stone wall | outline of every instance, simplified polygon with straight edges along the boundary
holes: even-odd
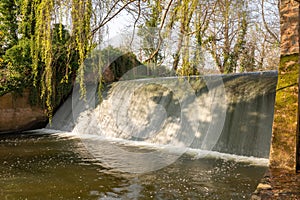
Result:
[[[290,170],[295,170],[296,162],[296,141],[297,131],[298,109],[298,94],[299,58],[299,3],[294,0],[281,0],[280,10],[281,18],[281,53],[280,64],[278,72],[278,82],[276,95],[272,143],[270,161],[270,168],[282,168]]]
[[[35,106],[31,106],[29,102],[29,91],[25,90],[22,95],[15,94],[11,93],[8,93],[0,97],[0,133],[15,132],[32,129],[33,128],[40,128],[44,126],[47,120],[47,115],[45,114],[45,110]]]

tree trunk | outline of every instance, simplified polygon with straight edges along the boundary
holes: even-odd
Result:
[[[275,106],[272,143],[270,161],[270,167],[275,168],[281,168],[289,170],[296,170],[296,160],[298,157],[296,151],[296,146],[298,114],[298,98],[299,90],[298,85],[299,63],[299,4],[294,0],[281,0],[280,10],[281,36],[281,53],[280,64],[278,72],[278,81]]]

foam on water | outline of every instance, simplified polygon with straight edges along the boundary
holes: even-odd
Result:
[[[211,158],[218,159],[229,160],[242,163],[246,163],[250,165],[259,166],[268,166],[269,162],[269,159],[263,158],[259,158],[251,156],[250,157],[224,153],[219,153],[221,152],[203,150],[190,148],[176,147],[169,145],[160,145],[152,143],[141,141],[135,141],[118,138],[100,136],[88,134],[78,134],[75,132],[66,132],[49,129],[38,129],[40,130],[31,131],[32,133],[47,134],[52,134],[52,135],[64,138],[75,139],[89,140],[100,141],[118,144],[119,145],[124,145],[130,147],[134,147],[138,150],[139,149],[143,149],[164,151],[173,154],[179,153],[178,154],[185,150],[185,154],[189,156],[193,159]]]
[[[75,89],[71,99],[64,104],[53,119],[52,128],[68,131],[63,133],[56,133],[60,137],[79,138],[86,147],[90,154],[108,165],[112,163],[115,167],[127,172],[146,172],[159,169],[173,163],[183,154],[188,155],[195,159],[208,158],[233,160],[237,162],[244,162],[256,165],[267,165],[269,156],[277,75],[274,71],[270,72],[230,75],[204,76],[185,78],[174,77],[138,80],[120,81],[113,85],[100,105],[96,103],[96,96],[97,86],[88,85],[87,89],[87,96],[86,101],[80,100],[80,91]]]

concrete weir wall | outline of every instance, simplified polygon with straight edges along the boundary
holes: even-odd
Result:
[[[212,150],[223,153],[264,158],[269,158],[272,129],[277,72],[273,71],[263,72],[223,75],[218,75],[158,78],[120,81],[113,84],[100,106],[96,104],[97,93],[97,85],[87,87],[87,96],[86,101],[81,100],[79,91],[74,89],[72,94],[54,115],[50,128],[65,131],[75,130],[79,134],[120,138],[137,141],[142,141],[156,144],[173,145],[183,144],[187,147],[208,151]]]
[[[44,110],[36,106],[31,106],[29,102],[29,91],[25,90],[22,95],[18,94],[8,93],[0,97],[0,133],[17,132],[26,130],[34,128],[39,128],[44,125],[47,120],[47,117]]]

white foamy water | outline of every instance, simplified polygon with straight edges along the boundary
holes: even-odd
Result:
[[[270,144],[276,82],[276,73],[272,72],[250,74],[219,76],[190,77],[190,79],[174,77],[124,81],[117,82],[110,88],[107,96],[100,105],[96,104],[96,86],[88,85],[87,90],[87,101],[80,100],[79,90],[73,90],[72,102],[67,101],[53,121],[58,122],[54,127],[63,130],[67,130],[71,132],[57,133],[62,137],[80,138],[89,152],[97,159],[111,167],[127,172],[141,173],[160,169],[175,162],[182,154],[189,155],[194,159],[209,158],[229,160],[264,166],[268,165],[268,160]]]
[[[205,158],[210,158],[228,160],[243,163],[248,163],[249,165],[262,166],[268,166],[269,162],[269,159],[263,158],[259,158],[251,156],[250,157],[231,154],[221,153],[220,152],[203,150],[190,148],[185,148],[168,145],[161,145],[140,141],[135,141],[118,138],[100,136],[88,134],[80,134],[80,135],[75,132],[66,132],[48,129],[40,129],[33,131],[41,134],[45,133],[54,135],[59,137],[73,139],[81,139],[85,140],[102,142],[109,143],[113,143],[121,146],[134,147],[137,151],[140,149],[145,149],[149,151],[155,151],[157,150],[167,152],[171,154],[181,154],[183,150],[187,155],[193,157],[191,158],[195,160]]]
[[[124,171],[128,172],[141,173],[156,170],[171,164],[177,160],[192,144],[195,137],[202,138],[202,141],[199,147],[206,150],[210,150],[215,146],[222,131],[226,116],[227,104],[220,100],[224,100],[224,87],[222,87],[222,82],[218,82],[221,86],[214,87],[209,83],[207,87],[211,86],[209,92],[205,92],[197,98],[194,90],[186,78],[159,78],[155,79],[134,80],[116,83],[110,90],[109,96],[99,105],[95,109],[91,109],[81,112],[73,131],[83,137],[82,140],[90,153],[102,159],[105,156],[99,155],[104,151],[111,155],[106,158],[110,160],[112,155],[114,155],[114,160],[132,167]],[[113,148],[101,142],[97,141],[86,140],[83,135],[97,136],[111,139],[115,138],[133,141],[138,141],[137,145],[149,145],[159,147],[159,151],[144,152],[128,151],[112,143]],[[103,149],[102,146],[107,146],[108,149]]]

